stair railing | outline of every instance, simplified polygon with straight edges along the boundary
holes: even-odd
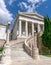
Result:
[[[24,48],[27,53],[32,57],[32,48],[34,41],[34,36],[30,36],[32,37],[28,37],[25,41]]]

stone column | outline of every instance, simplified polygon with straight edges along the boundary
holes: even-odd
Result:
[[[26,20],[25,30],[26,28],[26,38],[28,35],[28,22]]]
[[[10,30],[10,23],[8,23],[7,28],[7,39],[5,44],[4,47],[2,58],[2,63],[5,65],[11,65],[12,61],[11,58],[11,50],[9,42],[9,38]]]
[[[38,34],[40,31],[40,24],[38,24]]]
[[[34,35],[34,23],[32,23],[32,35]]]
[[[22,28],[21,24],[21,20],[19,20],[19,36],[21,36],[21,30],[22,32],[21,28]]]
[[[34,59],[39,60],[40,59],[39,54],[38,48],[37,45],[37,34],[35,32],[34,37],[34,43],[32,47],[32,55]]]

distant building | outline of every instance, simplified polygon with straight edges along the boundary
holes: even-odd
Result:
[[[0,25],[0,46],[3,46],[4,42],[5,44],[6,38],[6,29],[7,25],[1,24]]]

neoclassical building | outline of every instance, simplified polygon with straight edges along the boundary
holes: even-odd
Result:
[[[43,16],[35,12],[36,13],[30,13],[22,12],[18,12],[18,14],[14,23],[13,30],[12,28],[11,35],[11,39],[14,40],[12,39],[22,38],[26,38],[32,35],[34,35],[34,32],[43,32],[44,28],[44,21],[43,23],[44,19],[43,21]]]

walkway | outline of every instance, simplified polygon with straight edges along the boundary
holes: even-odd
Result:
[[[12,61],[12,65],[51,65],[51,58],[40,55],[40,60],[37,60],[33,59],[26,53],[21,45],[17,45],[16,43],[16,45],[11,47],[11,55]],[[2,65],[1,63],[0,65]]]
[[[17,47],[17,45],[15,45],[14,47],[11,48],[13,50],[11,51],[11,57],[12,57],[13,63],[12,65],[51,65],[51,58],[43,56],[40,55],[40,60],[35,60],[31,58],[24,50],[22,47],[21,48],[18,48],[19,46]],[[16,47],[15,46],[16,46]]]

